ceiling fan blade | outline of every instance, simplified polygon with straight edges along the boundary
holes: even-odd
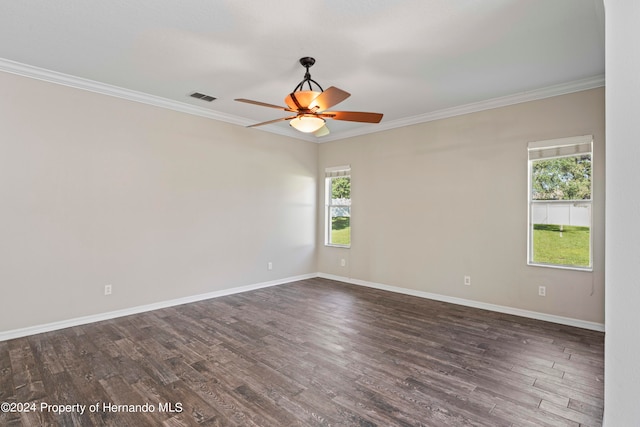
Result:
[[[312,134],[317,137],[320,137],[328,135],[330,132],[330,131],[326,124]]]
[[[239,98],[234,100],[236,101],[266,107],[273,108],[286,111],[295,112],[295,111],[288,108],[272,104],[246,99]]]
[[[317,111],[323,111],[343,101],[349,97],[351,94],[338,88],[332,86],[330,87],[315,98],[309,105],[309,109],[317,107]]]
[[[336,120],[359,122],[372,123],[379,123],[384,115],[380,113],[363,112],[341,111],[326,111],[317,115],[320,117],[327,117]]]
[[[288,117],[276,119],[268,121],[255,124],[247,126],[248,127],[255,127],[269,124],[276,123],[282,121],[290,120],[295,118],[298,116],[290,116],[292,117]]]

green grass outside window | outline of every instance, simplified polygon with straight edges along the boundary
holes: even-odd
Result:
[[[350,217],[332,217],[331,238],[330,243],[340,245],[350,245]]]
[[[558,265],[584,267],[589,267],[590,263],[590,228],[581,226],[565,226],[550,224],[534,224],[533,235],[533,240],[534,248],[532,262]]]

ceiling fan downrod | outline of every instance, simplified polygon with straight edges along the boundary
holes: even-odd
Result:
[[[311,79],[311,76],[309,72],[309,68],[315,64],[315,59],[311,57],[302,57],[299,61],[302,66],[306,68],[306,72],[302,81],[296,86],[292,92],[302,91],[305,83],[308,83],[309,90],[313,91],[312,83],[316,85],[320,90],[320,92],[325,92],[322,88],[315,80]]]

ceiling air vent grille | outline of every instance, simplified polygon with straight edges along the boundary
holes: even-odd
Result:
[[[215,97],[197,92],[195,92],[190,95],[190,96],[194,98],[202,100],[207,102],[211,102],[216,99]]]

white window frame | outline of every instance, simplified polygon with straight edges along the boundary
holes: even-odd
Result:
[[[593,238],[594,234],[593,225],[593,205],[594,195],[593,190],[594,174],[593,135],[588,135],[550,140],[530,142],[528,144],[528,203],[527,256],[527,265],[531,266],[584,271],[593,271]],[[533,262],[533,255],[534,243],[533,238],[533,206],[540,203],[546,203],[550,201],[537,201],[532,198],[533,194],[532,163],[537,160],[579,156],[586,154],[591,154],[591,200],[567,200],[559,202],[588,205],[590,210],[589,227],[589,266],[580,266]]]
[[[350,165],[344,165],[340,166],[330,167],[325,169],[325,240],[325,246],[334,247],[347,248],[351,248],[351,232],[349,238],[349,244],[340,244],[331,242],[332,221],[331,212],[331,208],[343,208],[347,207],[349,210],[349,227],[351,227],[351,197],[348,205],[342,204],[334,204],[331,196],[332,194],[332,180],[335,178],[342,178],[347,177],[351,178],[351,170]]]

